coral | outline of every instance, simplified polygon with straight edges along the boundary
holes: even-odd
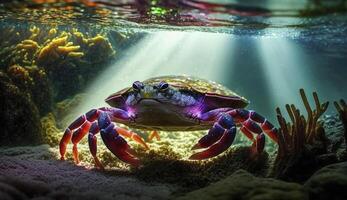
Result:
[[[263,178],[255,177],[251,174],[243,170],[238,170],[230,176],[222,180],[212,184],[206,187],[189,193],[183,196],[175,199],[180,200],[188,200],[192,199],[211,200],[221,200],[232,199],[245,200],[256,199],[279,200],[286,200],[297,199],[308,200],[308,194],[301,185],[294,183],[287,183],[283,181],[278,180],[269,178]]]
[[[86,54],[86,58],[87,58],[89,62],[94,63],[100,63],[106,61],[106,60],[114,55],[115,55],[115,51],[113,50],[112,46],[108,40],[103,36],[99,34],[94,37],[90,38],[87,40],[88,50]],[[103,54],[98,53],[100,52],[103,52]],[[100,55],[96,57],[94,55]]]
[[[30,97],[26,94],[22,92],[20,88],[16,86],[6,74],[0,71],[0,97],[1,101],[0,112],[1,113],[0,118],[1,124],[0,145],[9,145],[32,144],[39,143],[42,139],[40,134],[41,132],[41,127],[39,121],[39,112],[37,108]]]
[[[9,66],[18,65],[27,68],[37,66],[40,70],[44,70],[53,86],[55,97],[57,100],[61,100],[76,93],[87,85],[89,79],[94,77],[96,73],[100,72],[100,67],[104,66],[115,56],[115,52],[114,48],[108,39],[104,31],[91,31],[88,33],[83,33],[75,28],[65,28],[54,26],[47,27],[39,26],[32,26],[28,28],[3,28],[2,35],[7,37],[8,41],[0,39],[3,43],[0,44],[0,61],[6,65],[1,66],[7,71]],[[76,84],[69,84],[72,82]]]
[[[58,65],[66,59],[70,59],[79,58],[83,56],[84,56],[84,52],[79,51],[81,46],[75,45],[74,46],[72,42],[68,42],[68,36],[61,36],[56,38],[55,38],[41,49],[38,54],[37,59],[37,64],[46,68],[47,70],[47,67],[52,67],[53,64]],[[52,70],[53,69],[48,69],[48,71]]]
[[[324,130],[321,124],[317,122],[319,118],[326,110],[328,108],[329,102],[321,104],[320,103],[317,93],[313,92],[314,101],[315,101],[316,108],[314,111],[310,106],[305,93],[303,89],[300,89],[300,93],[301,97],[306,109],[307,113],[307,119],[302,115],[300,114],[300,110],[295,107],[297,106],[293,105],[286,104],[286,109],[291,120],[293,124],[287,123],[281,112],[279,108],[276,109],[278,121],[280,125],[279,134],[279,148],[278,153],[279,157],[283,157],[289,154],[297,154],[304,149],[305,144],[311,144],[317,139],[324,136]]]
[[[328,142],[323,125],[318,121],[320,117],[326,110],[329,104],[328,102],[321,104],[316,92],[313,93],[316,108],[313,110],[310,106],[304,90],[300,88],[300,94],[307,112],[307,117],[300,114],[300,110],[294,105],[286,105],[286,109],[291,120],[291,123],[286,121],[279,108],[276,109],[278,121],[280,125],[279,132],[278,152],[272,173],[271,175],[281,179],[300,182],[304,181],[318,169],[325,165],[333,163],[337,161],[337,156],[332,152],[328,152],[327,148]]]
[[[21,41],[19,44],[16,45],[14,52],[15,55],[12,61],[14,63],[22,65],[27,65],[29,66],[33,64],[33,59],[34,61],[37,52],[40,47],[38,43],[37,42],[30,39],[29,39]]]

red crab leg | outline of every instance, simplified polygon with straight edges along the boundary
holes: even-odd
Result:
[[[132,139],[143,146],[145,149],[149,150],[149,147],[148,146],[140,136],[134,132],[131,131],[124,128],[119,127],[115,127],[116,131],[121,135],[128,138]]]
[[[148,137],[148,141],[152,141],[152,140],[154,137],[158,140],[156,141],[160,141],[160,137],[159,133],[155,130],[153,131],[152,131],[150,135]]]
[[[242,126],[241,130],[244,134],[250,138],[250,135],[252,135],[252,133],[257,134],[256,140],[254,140],[254,145],[253,145],[258,153],[260,153],[263,151],[265,144],[265,137],[263,133],[263,131],[274,141],[277,143],[278,140],[277,135],[277,129],[269,122],[265,118],[254,111],[250,111],[243,109],[235,109],[228,112],[237,122],[242,124]]]
[[[128,163],[134,166],[139,166],[140,162],[138,158],[134,155],[134,152],[129,146],[122,136],[120,136],[115,125],[111,122],[110,118],[106,113],[102,112],[99,117],[98,122],[100,130],[101,137],[107,148],[117,157],[124,162]]]
[[[78,165],[79,161],[77,145],[84,136],[88,133],[89,129],[91,129],[88,137],[89,139],[89,144],[90,150],[94,158],[96,164],[99,168],[103,168],[100,162],[96,157],[96,139],[95,135],[99,130],[98,123],[93,123],[94,128],[90,126],[95,120],[100,118],[100,114],[103,113],[108,116],[108,121],[111,122],[110,117],[114,120],[120,119],[121,120],[131,120],[127,112],[123,110],[115,108],[107,108],[103,107],[98,109],[93,109],[85,114],[76,119],[65,131],[59,145],[60,149],[61,160],[64,160],[67,145],[71,139],[73,146],[73,158]],[[129,137],[133,139],[144,146],[144,147],[148,149],[148,147],[144,141],[140,136],[135,133],[117,127],[119,134]],[[105,124],[103,120],[100,121]]]
[[[234,140],[236,133],[236,127],[234,122],[231,116],[226,114],[222,114],[214,125],[209,131],[207,135],[206,135],[200,140],[199,140],[198,144],[193,147],[194,149],[208,147],[207,149],[197,153],[194,154],[188,159],[199,160],[210,158],[218,155],[223,152],[230,147],[232,143]]]
[[[260,133],[260,131],[256,129],[262,129],[274,142],[278,143],[278,136],[277,130],[274,126],[274,125],[270,123],[267,119],[262,116],[254,111],[250,110],[250,111],[243,109],[235,109],[228,112],[227,113],[231,115],[235,120],[236,121],[243,124],[247,129],[255,133],[261,134]]]
[[[102,164],[97,157],[96,152],[97,154],[97,139],[96,135],[99,131],[99,128],[97,122],[95,122],[91,125],[89,133],[88,138],[89,149],[94,159],[94,162],[97,168],[104,170],[104,168]]]
[[[85,121],[82,126],[73,132],[71,140],[73,144],[73,155],[75,163],[78,164],[79,162],[79,155],[77,147],[77,145],[82,138],[87,134],[91,125],[92,124],[88,121]]]
[[[61,158],[61,160],[64,160],[65,152],[66,154],[66,149],[67,145],[72,138],[74,138],[75,143],[79,142],[88,131],[89,128],[87,124],[90,126],[89,122],[95,121],[98,116],[99,111],[97,109],[93,109],[76,119],[75,121],[71,123],[65,131],[63,136],[60,142],[59,146]],[[76,156],[78,157],[77,147],[74,143],[74,158],[76,162],[78,162],[78,158],[76,161]],[[78,129],[75,131],[73,130]],[[86,125],[83,124],[87,123],[86,124]]]

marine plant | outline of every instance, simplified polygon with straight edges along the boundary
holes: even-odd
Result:
[[[300,89],[301,98],[307,112],[307,116],[304,116],[294,104],[286,104],[286,110],[290,119],[289,123],[282,114],[280,108],[276,108],[277,117],[280,127],[278,131],[278,150],[277,157],[274,164],[274,168],[271,175],[285,180],[298,181],[302,181],[307,178],[317,169],[314,168],[319,167],[317,156],[327,153],[327,140],[325,136],[325,131],[322,123],[318,120],[328,108],[329,102],[325,102],[321,104],[316,92],[313,92],[313,96],[315,104],[315,109],[311,108],[306,95],[304,89]]]

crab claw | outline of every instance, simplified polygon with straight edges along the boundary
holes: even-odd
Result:
[[[103,115],[99,117],[99,126],[101,127],[100,131],[101,137],[107,148],[117,157],[121,160],[136,167],[140,165],[140,162],[138,158],[134,155],[135,151],[130,148],[125,139],[121,136],[119,134],[116,129],[114,124],[110,122],[109,116],[106,114],[101,114]]]
[[[236,128],[235,124],[233,120],[230,115],[224,114],[220,116],[218,120],[214,125],[209,131],[209,133],[199,140],[198,144],[197,144],[192,148],[194,149],[205,148],[209,147],[209,148],[200,152],[194,154],[188,159],[196,160],[200,160],[210,158],[218,155],[228,149],[231,145],[234,140],[236,132]]]

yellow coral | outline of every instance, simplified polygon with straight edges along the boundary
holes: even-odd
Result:
[[[28,38],[31,40],[37,40],[37,38],[40,33],[40,29],[38,27],[34,26],[30,28],[31,36]]]
[[[62,56],[67,56],[71,58],[78,58],[82,57],[85,53],[78,51],[80,50],[80,46],[76,45],[74,47],[72,42],[68,42],[68,34],[65,32],[63,32],[60,37],[54,39],[44,47],[43,47],[38,55],[37,62],[40,64],[48,64],[53,63],[58,60]]]
[[[17,49],[21,49],[34,50],[38,49],[39,47],[38,43],[32,40],[24,40],[16,46]]]
[[[66,44],[67,42],[67,36],[63,36],[65,37],[56,38],[51,41],[51,42],[41,49],[41,50],[38,55],[37,60],[38,63],[45,63],[50,60],[53,61],[59,58],[59,54],[56,51],[57,48]]]
[[[84,53],[82,52],[69,52],[67,56],[71,58],[80,58],[84,56]]]
[[[57,29],[55,28],[51,28],[53,29],[50,29],[48,33],[48,37],[54,37],[57,33]]]
[[[14,61],[21,65],[23,63],[27,65],[31,65],[32,63],[36,53],[40,47],[38,43],[32,40],[27,39],[29,40],[24,40],[20,43],[16,45],[14,53],[15,55]]]
[[[57,52],[64,54],[67,54],[71,52],[76,51],[80,49],[80,46],[68,46],[68,44],[64,46],[58,46],[57,48]]]
[[[72,62],[74,67],[80,62],[90,64],[103,62],[115,55],[115,52],[107,37],[101,33],[95,35],[91,35],[87,33],[83,33],[76,29],[60,31],[57,27],[49,27],[48,29],[37,26],[31,26],[26,34],[21,34],[21,36],[29,34],[29,36],[21,41],[11,45],[6,44],[7,40],[0,40],[4,46],[0,53],[3,52],[10,51],[8,58],[11,64],[18,64],[24,66],[29,66],[36,65],[49,71],[57,69],[62,65],[67,66]],[[16,33],[15,28],[8,32],[12,35]]]

